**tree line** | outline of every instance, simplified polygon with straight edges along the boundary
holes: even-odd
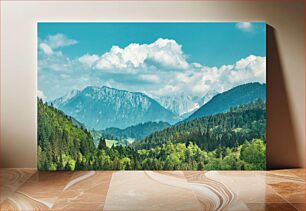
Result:
[[[159,132],[154,133],[143,140],[137,145],[107,147],[104,137],[100,138],[98,146],[95,146],[92,135],[87,129],[82,126],[75,124],[73,119],[62,112],[38,99],[38,169],[43,170],[84,170],[88,169],[101,170],[142,170],[146,169],[159,170],[187,170],[232,169],[265,169],[265,159],[266,147],[264,130],[257,127],[265,123],[262,117],[266,114],[261,101],[246,106],[242,106],[231,110],[230,115],[224,114],[203,118],[181,125],[177,125]],[[209,143],[209,136],[213,140],[213,144]],[[180,127],[187,127],[180,132]],[[148,137],[155,138],[149,141]],[[257,131],[252,131],[255,127]],[[157,141],[156,145],[153,141]],[[200,137],[203,138],[201,142]],[[244,122],[247,126],[243,125]]]
[[[266,108],[265,104],[262,100],[258,100],[252,103],[243,105],[233,108],[228,112],[204,117],[172,126],[161,131],[158,131],[153,133],[142,140],[134,143],[134,147],[138,149],[150,149],[161,145],[169,141],[176,143],[185,143],[192,142],[198,145],[202,150],[211,151],[220,146],[229,147],[237,147],[242,144],[247,140],[260,139],[266,142]]]

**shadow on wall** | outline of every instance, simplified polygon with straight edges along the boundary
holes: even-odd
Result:
[[[290,110],[289,101],[284,76],[284,72],[280,58],[279,51],[275,34],[276,30],[271,26],[267,25],[266,29],[267,31],[267,169],[288,168],[298,167],[299,160],[297,146],[292,117]]]

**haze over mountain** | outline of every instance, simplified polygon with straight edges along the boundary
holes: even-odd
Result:
[[[261,84],[257,82],[249,83],[237,86],[229,90],[222,93],[218,94],[192,114],[188,118],[184,120],[184,122],[203,117],[219,113],[222,113],[230,110],[230,108],[249,103],[253,102],[259,99],[266,101],[266,84]]]
[[[202,106],[211,100],[214,96],[218,94],[219,93],[215,90],[211,90],[209,91],[202,97],[197,101],[200,106]]]
[[[202,97],[194,96],[189,95],[184,92],[176,95],[170,96],[163,96],[156,99],[161,105],[170,110],[176,114],[182,117],[185,117],[189,115],[198,108],[206,103],[214,96],[218,93],[214,90],[212,90],[208,92]]]
[[[163,121],[171,123],[175,123],[178,119],[177,115],[163,107],[155,100],[142,93],[134,92],[129,92],[124,90],[120,90],[103,86],[101,87],[89,86],[80,91],[73,91],[64,96],[53,101],[54,106],[83,123],[90,129],[97,129],[99,130],[111,127],[124,128],[141,123],[152,121],[158,122],[159,121]]]

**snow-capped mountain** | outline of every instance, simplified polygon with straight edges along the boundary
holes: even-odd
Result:
[[[214,96],[219,93],[214,90],[207,92],[203,97],[191,96],[185,93],[177,94],[179,95],[169,96],[163,96],[156,99],[161,105],[170,110],[176,114],[184,117],[189,114],[190,114],[197,109],[209,101]]]
[[[174,113],[160,105],[158,102],[142,93],[130,92],[124,90],[120,90],[103,86],[101,87],[89,86],[80,91],[73,91],[64,96],[53,101],[53,105],[67,114],[75,118],[79,121],[83,123],[89,128],[102,129],[110,127],[125,128],[129,126],[150,121],[163,121],[171,123],[178,121],[178,117]]]
[[[183,121],[184,122],[203,117],[229,111],[231,108],[257,101],[259,99],[266,102],[266,84],[262,84],[257,82],[250,83],[239,85],[231,89],[219,94],[214,96],[211,100],[202,106],[196,111]]]
[[[219,93],[215,90],[211,90],[207,92],[203,97],[198,100],[199,105],[201,106],[205,104],[209,101],[216,95]]]
[[[180,93],[182,94],[171,96],[164,96],[157,98],[157,100],[161,105],[175,113],[180,116],[186,113],[196,109],[200,107],[198,103],[194,100],[194,98],[184,93]]]
[[[55,99],[52,103],[55,105],[60,105],[64,104],[69,100],[75,96],[80,93],[80,90],[73,90],[71,91],[62,97]]]

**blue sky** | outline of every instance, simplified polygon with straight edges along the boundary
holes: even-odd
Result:
[[[141,91],[153,97],[176,94],[184,91],[192,95],[203,95],[210,89],[222,91],[245,82],[254,81],[265,82],[266,36],[265,23],[256,23],[243,22],[239,23],[38,23],[38,92],[49,100],[59,97],[74,89],[81,89],[88,85],[106,85],[131,91]],[[169,76],[174,79],[168,82],[162,79]],[[223,83],[219,86],[213,87],[214,82]],[[196,88],[187,88],[192,85]]]
[[[236,23],[38,23],[38,34],[40,38],[45,38],[49,35],[60,33],[64,34],[68,37],[78,41],[78,45],[74,45],[68,48],[63,49],[63,52],[72,57],[77,57],[87,53],[102,54],[110,49],[113,45],[117,45],[121,47],[125,47],[131,43],[151,43],[160,38],[174,39],[183,46],[183,50],[188,56],[189,62],[198,62],[210,66],[219,66],[225,64],[231,64],[240,59],[252,54],[262,56],[266,56],[266,48],[265,23],[252,23],[254,30],[252,31],[237,30]]]

